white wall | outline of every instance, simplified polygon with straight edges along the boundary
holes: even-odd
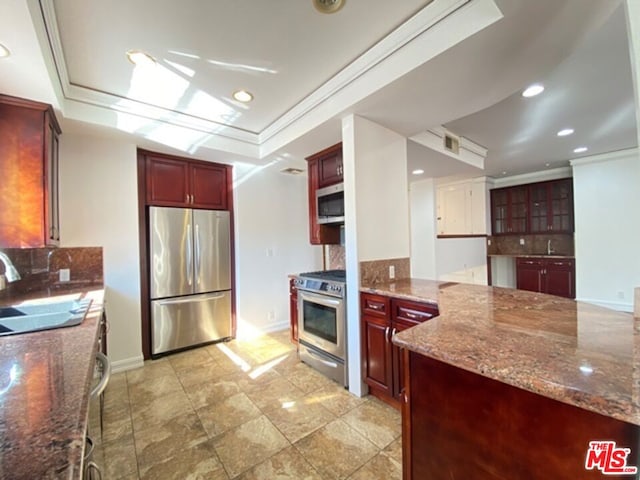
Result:
[[[437,279],[436,260],[436,249],[435,245],[437,232],[435,199],[436,185],[433,178],[423,180],[411,183],[409,187],[410,209],[411,249],[411,276],[415,278]]]
[[[364,261],[410,257],[408,188],[406,175],[407,163],[407,142],[405,138],[392,131],[363,118],[351,115],[344,118],[342,122],[343,154],[345,192],[345,244],[347,279],[347,338],[349,381],[349,390],[360,397],[367,391],[362,381],[362,370],[360,340],[359,277],[360,279],[359,262]]]
[[[356,175],[355,180],[357,228],[358,232],[358,261],[365,261],[410,257],[410,239],[408,185],[406,173],[407,167],[407,140],[399,134],[361,117],[354,117],[354,158]]]
[[[106,310],[110,327],[107,338],[110,357],[114,365],[114,370],[132,368],[142,363],[141,337],[139,257],[138,229],[136,148],[134,144],[71,134],[63,134],[60,143],[60,200],[61,244],[66,247],[79,246],[103,246],[103,252]]]
[[[640,158],[637,149],[583,158],[572,161],[574,178],[575,229],[576,279],[577,299],[632,312],[633,288],[640,285],[640,221],[638,221],[640,209]]]
[[[238,338],[246,338],[260,333],[289,328],[289,305],[288,274],[322,269],[322,250],[320,246],[312,246],[309,239],[308,220],[307,177],[282,174],[278,164],[265,168],[248,165],[234,165],[236,244],[236,277]]]
[[[411,251],[411,275],[416,278],[433,279],[469,283],[486,284],[487,274],[485,237],[437,239],[436,206],[436,179],[426,179],[411,183],[410,188]]]
[[[437,239],[435,251],[437,280],[448,281],[486,285],[487,283],[486,237],[475,237],[473,238],[457,238]]]

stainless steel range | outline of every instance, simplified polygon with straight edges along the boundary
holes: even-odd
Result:
[[[301,274],[295,279],[294,283],[298,290],[298,313],[299,355],[301,360],[343,385],[348,387],[346,336],[346,314],[345,301],[346,293],[345,270],[328,270],[317,272],[310,272]]]

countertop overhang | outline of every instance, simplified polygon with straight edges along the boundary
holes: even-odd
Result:
[[[555,296],[512,289],[414,279],[408,279],[387,283],[361,286],[361,292],[438,303],[440,316],[397,334],[392,338],[396,345],[446,363],[546,397],[640,426],[640,323],[630,314]]]
[[[22,301],[36,302],[40,300],[53,301],[57,300],[91,298],[92,304],[83,322],[76,326],[0,337],[0,474],[0,479],[34,479],[38,478],[73,479],[82,479],[82,463],[85,435],[88,418],[88,397],[92,382],[100,320],[102,314],[104,291],[99,287],[94,289],[79,289],[51,294],[31,294],[22,298],[13,298],[4,304],[16,304]]]

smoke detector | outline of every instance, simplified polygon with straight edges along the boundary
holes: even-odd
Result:
[[[312,0],[314,6],[319,12],[327,14],[334,13],[341,9],[346,1],[344,0]]]

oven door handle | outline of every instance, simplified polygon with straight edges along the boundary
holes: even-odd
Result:
[[[301,305],[304,300],[306,300],[322,305],[333,308],[339,308],[343,302],[343,298],[334,297],[330,296],[302,290],[299,289],[298,292],[299,304]]]
[[[319,361],[327,366],[334,368],[338,368],[338,364],[334,362],[331,362],[323,358],[316,353],[312,350],[311,349],[307,349],[307,353],[315,359]]]

